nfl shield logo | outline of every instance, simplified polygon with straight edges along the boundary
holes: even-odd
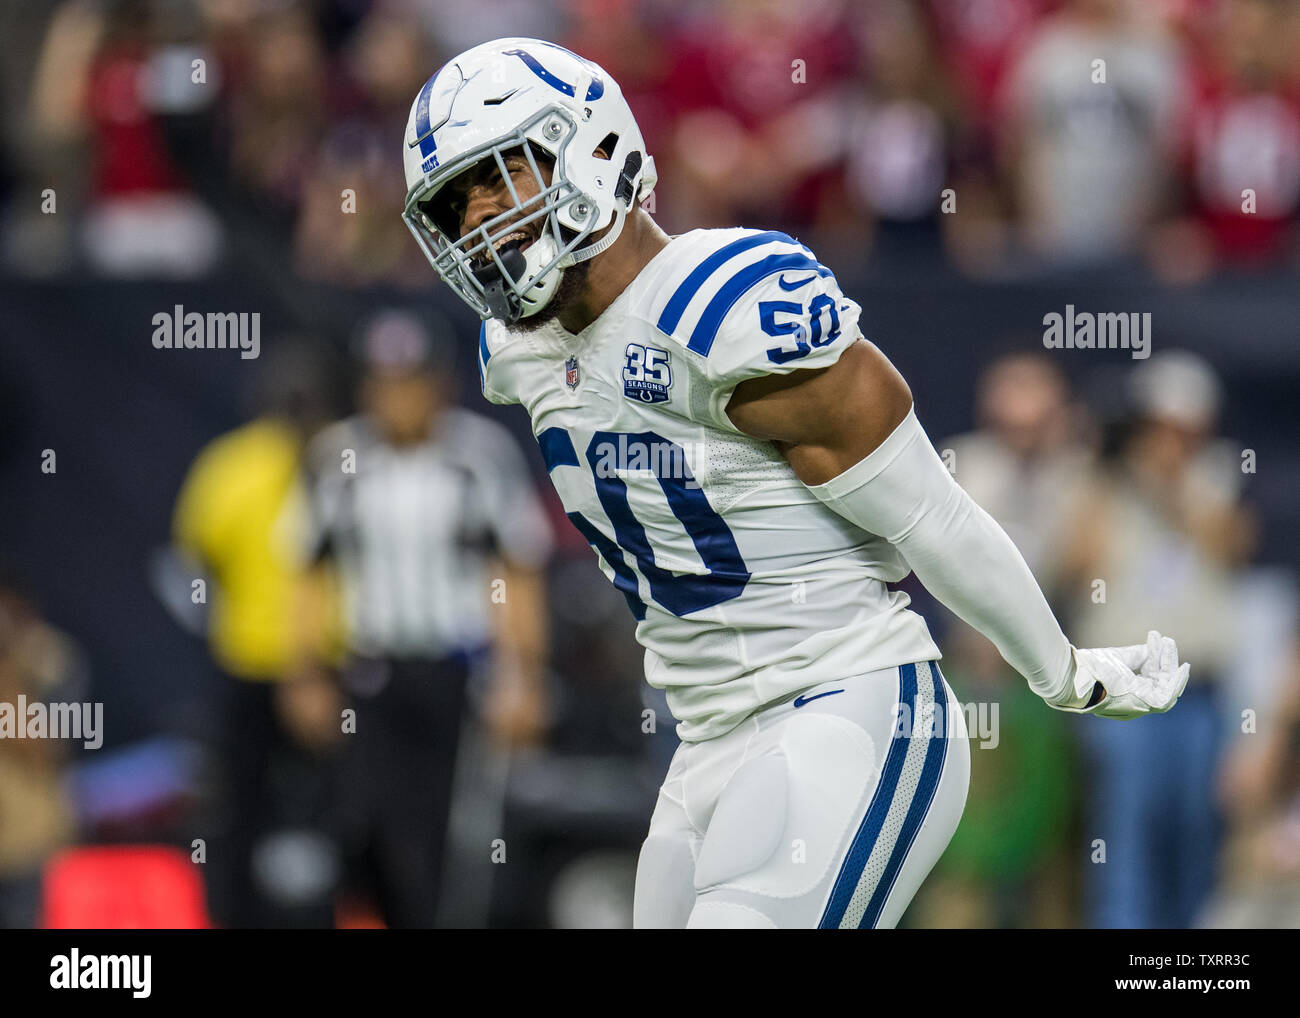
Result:
[[[579,363],[576,356],[570,356],[565,363],[565,377],[566,385],[571,389],[576,389],[580,380]]]

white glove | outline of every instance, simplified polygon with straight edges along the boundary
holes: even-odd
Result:
[[[1188,663],[1179,664],[1175,641],[1153,630],[1149,632],[1146,644],[1115,648],[1083,649],[1072,648],[1075,666],[1073,678],[1075,705],[1050,704],[1058,709],[1080,713],[1092,713],[1103,717],[1126,719],[1169,710],[1182,694],[1188,679],[1190,667]],[[1086,706],[1094,692],[1094,683],[1100,684],[1106,695],[1091,708]]]

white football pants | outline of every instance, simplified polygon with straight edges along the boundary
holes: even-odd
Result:
[[[964,714],[935,662],[904,665],[814,686],[791,701],[760,711],[728,734],[701,743],[681,743],[672,760],[639,857],[633,923],[638,928],[892,928],[946,847],[964,810],[969,778],[969,748]]]

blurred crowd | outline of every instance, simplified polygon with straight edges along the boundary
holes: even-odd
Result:
[[[283,333],[268,341],[241,426],[197,444],[149,578],[175,623],[203,641],[215,681],[204,696],[201,764],[170,742],[139,747],[90,779],[49,742],[0,741],[0,927],[46,923],[61,904],[83,923],[138,913],[85,910],[84,880],[102,891],[196,872],[155,857],[77,859],[88,843],[142,840],[102,818],[132,809],[201,872],[202,921],[231,926],[626,925],[632,874],[658,782],[677,743],[665,705],[642,681],[631,619],[509,433],[463,398],[448,370],[465,338],[434,310],[412,311],[434,280],[400,218],[404,189],[399,147],[412,97],[444,59],[483,40],[514,34],[552,39],[596,60],[620,82],[660,169],[651,211],[670,234],[705,226],[759,225],[793,232],[831,266],[945,267],[976,279],[1003,280],[1121,266],[1180,287],[1226,273],[1294,274],[1300,266],[1300,4],[1279,0],[543,0],[72,0],[10,6],[0,38],[7,112],[0,163],[0,263],[10,276],[157,281],[202,280],[233,264],[255,267],[273,287],[303,284],[402,298],[329,336]],[[1260,566],[1243,443],[1223,433],[1226,387],[1200,356],[1166,348],[1109,376],[1103,393],[1077,391],[1062,365],[1031,340],[983,361],[971,431],[935,441],[956,478],[1013,536],[1078,646],[1136,642],[1132,621],[1176,636],[1193,678],[1175,712],[1131,724],[1102,723],[1047,711],[986,641],[909,585],[945,652],[943,669],[961,701],[984,705],[995,719],[987,748],[972,745],[972,786],[961,828],[904,923],[931,926],[1300,926],[1300,612],[1291,578]],[[81,699],[97,654],[51,624],[19,578],[0,577],[0,698]],[[106,793],[147,787],[148,809]]]
[[[425,286],[425,267],[403,234],[400,144],[412,98],[433,69],[462,49],[495,36],[526,35],[555,40],[599,62],[622,84],[661,172],[653,211],[670,234],[695,227],[762,224],[797,232],[825,258],[937,252],[966,273],[992,277],[1126,259],[1172,282],[1192,282],[1225,267],[1295,266],[1300,182],[1300,14],[1289,0],[572,0],[189,0],[71,0],[12,11],[3,43],[7,102],[7,262],[33,275],[84,264],[108,274],[200,274],[224,258],[245,258],[250,247],[273,253],[280,271],[341,285]],[[51,191],[61,214],[48,215]]]
[[[996,358],[977,383],[977,429],[939,444],[956,478],[1015,539],[1076,646],[1118,646],[1142,639],[1134,624],[1176,635],[1181,657],[1193,663],[1189,685],[1174,711],[1127,725],[1047,713],[987,640],[945,612],[944,667],[961,700],[998,702],[1002,721],[995,745],[973,749],[971,796],[966,815],[920,906],[928,924],[1086,925],[1104,928],[1184,928],[1203,925],[1296,926],[1300,851],[1295,829],[1300,787],[1295,755],[1300,666],[1295,585],[1251,564],[1257,528],[1243,489],[1251,471],[1242,444],[1221,435],[1222,385],[1207,361],[1183,350],[1160,351],[1116,381],[1120,394],[1107,414],[1086,406],[1051,356],[1030,349]]]

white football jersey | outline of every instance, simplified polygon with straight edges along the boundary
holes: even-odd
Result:
[[[782,233],[742,229],[695,230],[672,239],[593,324],[574,337],[553,321],[530,333],[512,331],[493,319],[480,330],[479,361],[483,392],[491,402],[523,404],[567,516],[595,549],[601,569],[623,594],[635,617],[649,684],[664,690],[683,741],[699,741],[724,734],[757,710],[819,683],[940,656],[922,618],[907,609],[909,598],[884,586],[911,571],[894,547],[835,514],[808,491],[773,444],[741,434],[724,411],[736,385],[747,378],[831,365],[858,336],[859,306],[842,294],[832,274],[799,242]]]

